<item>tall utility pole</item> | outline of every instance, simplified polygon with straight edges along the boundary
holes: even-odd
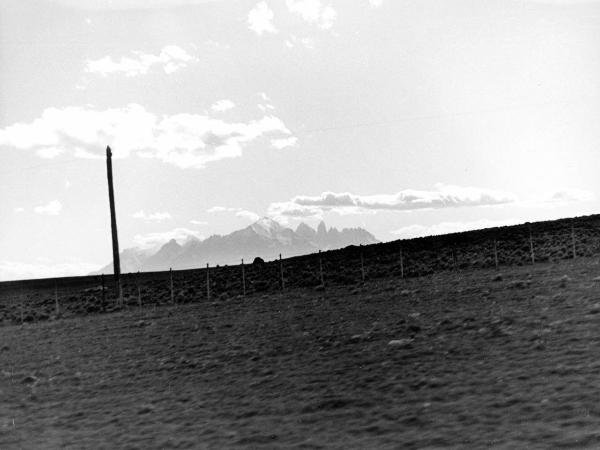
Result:
[[[113,257],[114,275],[116,291],[119,299],[119,303],[122,303],[122,292],[120,280],[120,261],[118,239],[116,216],[115,208],[113,184],[112,167],[112,153],[110,147],[107,145],[106,153],[108,185],[111,221]]]

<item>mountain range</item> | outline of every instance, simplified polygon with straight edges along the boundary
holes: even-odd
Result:
[[[303,222],[295,230],[283,226],[272,219],[265,217],[245,228],[223,236],[217,234],[203,240],[190,237],[182,244],[173,239],[166,243],[156,250],[129,248],[120,253],[121,272],[125,273],[141,271],[162,271],[172,269],[187,269],[204,267],[207,263],[211,265],[239,264],[241,259],[250,262],[257,256],[265,260],[276,259],[281,253],[285,258],[315,252],[319,250],[328,250],[341,248],[351,245],[366,245],[380,242],[372,234],[361,228],[345,228],[341,230],[329,228],[322,221],[315,230]],[[111,262],[96,273],[113,273],[113,267]]]

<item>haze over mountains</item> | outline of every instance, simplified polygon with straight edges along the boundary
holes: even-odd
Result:
[[[297,256],[323,250],[337,249],[352,245],[366,245],[379,242],[372,234],[361,228],[345,228],[341,230],[334,228],[327,228],[324,222],[320,223],[316,230],[302,222],[295,230],[288,228],[269,218],[263,218],[247,227],[223,236],[216,234],[202,241],[191,237],[183,243],[179,243],[173,239],[156,250],[133,248],[126,249],[121,252],[121,269],[123,273],[142,271],[161,271],[170,269],[186,269],[203,267],[208,263],[212,265],[239,264],[241,259],[250,262],[258,256],[265,260],[276,259],[280,253],[285,257]],[[112,262],[95,273],[113,273]]]

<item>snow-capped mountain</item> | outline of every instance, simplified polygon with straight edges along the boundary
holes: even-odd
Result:
[[[265,260],[276,259],[280,253],[285,257],[291,257],[323,250],[342,248],[350,245],[371,244],[379,242],[372,234],[362,228],[347,228],[340,230],[329,228],[321,221],[316,230],[302,222],[295,230],[283,226],[272,219],[264,217],[247,227],[224,236],[214,235],[204,240],[191,239],[181,244],[172,239],[154,252],[145,251],[134,248],[124,250],[121,254],[121,266],[123,272],[147,271],[158,271],[172,269],[185,269],[203,267],[208,263],[212,265],[239,264],[242,258],[249,263],[258,256]],[[109,264],[96,273],[112,273],[112,264]]]

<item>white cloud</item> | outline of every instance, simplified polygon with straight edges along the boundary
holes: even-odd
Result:
[[[276,139],[272,139],[270,142],[272,146],[278,149],[283,149],[289,147],[295,146],[297,142],[297,138],[293,136],[292,137],[286,138]]]
[[[237,212],[236,211],[236,216],[239,217],[244,218],[252,222],[253,222],[257,221],[260,217],[259,215],[253,212],[245,210],[241,210]]]
[[[384,2],[384,0],[368,0],[369,4],[373,7],[377,8],[381,6]]]
[[[309,23],[316,25],[323,29],[330,29],[333,25],[337,17],[337,12],[331,5],[323,6],[320,0],[286,0],[286,5],[289,11],[300,16],[304,20]]]
[[[132,215],[133,218],[139,219],[150,222],[160,222],[173,218],[168,212],[159,212],[147,214],[142,210],[140,210]]]
[[[231,109],[235,107],[235,103],[232,101],[227,99],[223,99],[218,101],[211,106],[211,109],[216,112],[223,112]]]
[[[21,213],[25,211],[26,210],[22,207],[16,207],[15,209],[14,207],[14,212],[17,213]]]
[[[278,32],[277,28],[274,26],[273,22],[274,14],[265,1],[262,1],[255,5],[253,9],[249,11],[247,20],[249,29],[260,35],[264,33],[269,33],[273,34]]]
[[[563,203],[584,202],[593,201],[596,199],[596,195],[592,192],[580,189],[572,188],[564,188],[556,191],[547,196],[546,201],[551,202]]]
[[[35,213],[45,215],[57,215],[61,212],[62,208],[61,202],[57,200],[52,200],[48,204],[40,206],[35,207],[34,210]]]
[[[47,1],[65,6],[79,9],[103,11],[104,10],[122,10],[145,9],[159,9],[177,7],[191,5],[198,5],[222,0],[117,0],[119,1],[111,0],[47,0]]]
[[[85,72],[107,76],[113,74],[122,74],[128,77],[134,77],[147,74],[150,69],[155,66],[162,66],[165,73],[169,74],[187,66],[187,65],[198,61],[198,58],[189,54],[182,48],[174,45],[170,45],[162,48],[158,55],[149,54],[139,51],[133,51],[133,57],[121,57],[119,61],[114,61],[109,55],[96,60],[86,60]]]
[[[65,180],[65,188],[66,190],[70,189],[70,188],[72,184],[70,181],[71,180]]]
[[[246,122],[228,122],[205,115],[185,113],[159,117],[147,111],[141,105],[131,104],[125,107],[98,111],[84,107],[49,108],[43,111],[42,116],[29,123],[17,123],[0,130],[0,145],[43,152],[49,149],[58,149],[82,158],[103,158],[106,145],[110,145],[115,157],[126,157],[133,153],[141,157],[154,158],[181,168],[202,168],[209,162],[241,156],[246,145],[261,138],[275,139],[291,137],[291,133],[280,118],[270,115]]]
[[[357,195],[350,193],[323,192],[320,196],[297,196],[286,202],[274,203],[269,206],[269,214],[273,216],[314,217],[321,215],[327,211],[343,214],[369,213],[375,211],[410,211],[414,210],[448,208],[468,206],[480,206],[495,205],[515,202],[516,198],[511,194],[503,192],[470,187],[462,187],[438,184],[435,191],[406,190],[393,194],[365,195]]]
[[[54,262],[41,258],[35,263],[28,263],[16,261],[10,261],[4,260],[0,261],[0,281],[27,279],[50,278],[70,276],[85,275],[97,269],[99,264],[95,263],[81,262]]]
[[[208,223],[207,221],[193,220],[195,219],[191,220],[190,219],[190,223],[194,225],[201,226],[208,225]]]
[[[392,231],[393,234],[405,239],[435,235],[439,235],[459,232],[512,225],[522,223],[522,221],[517,219],[494,220],[482,219],[481,220],[462,222],[444,222],[428,226],[424,225],[415,224]]]
[[[203,236],[196,231],[185,228],[176,228],[172,230],[163,232],[156,232],[144,234],[138,234],[134,236],[133,240],[136,246],[143,249],[155,248],[173,239],[181,243],[189,239],[203,239]]]
[[[220,206],[215,206],[210,208],[206,211],[209,213],[213,213],[232,212],[237,212],[241,210],[241,208],[226,207]]]

